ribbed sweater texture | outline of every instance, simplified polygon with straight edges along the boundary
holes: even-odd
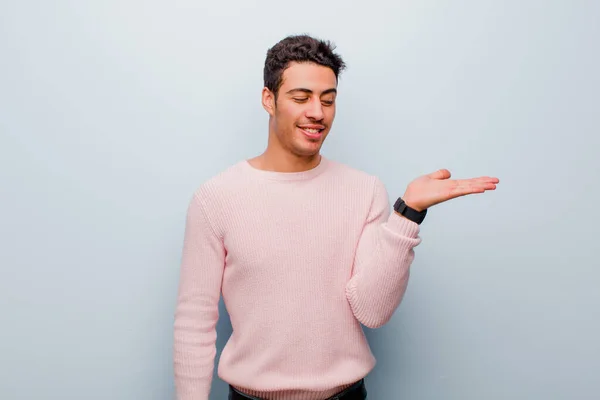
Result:
[[[419,225],[390,211],[388,193],[379,178],[322,156],[319,164],[310,170],[299,172],[276,172],[256,169],[246,159],[237,163],[199,185],[191,197],[187,211],[174,326],[174,369],[177,400],[209,400],[216,353],[216,326],[219,315],[218,305],[221,295],[231,320],[232,332],[219,359],[218,376],[239,390],[252,396],[272,400],[324,400],[364,377],[374,368],[375,360],[361,326],[376,328],[388,322],[405,294],[415,247],[420,243]]]

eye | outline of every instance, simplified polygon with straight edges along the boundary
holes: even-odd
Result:
[[[305,102],[309,99],[305,97],[301,98],[298,98],[296,97],[292,99],[295,101],[301,103]]]
[[[334,102],[333,100],[323,100],[322,103],[323,105],[327,106],[331,106],[335,103]]]

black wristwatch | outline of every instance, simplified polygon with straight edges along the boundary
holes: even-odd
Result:
[[[410,207],[404,202],[402,198],[398,198],[394,205],[394,210],[405,217],[414,222],[418,224],[421,224],[425,217],[427,213],[427,209],[422,211],[418,211]]]

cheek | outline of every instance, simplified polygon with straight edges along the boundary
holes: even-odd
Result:
[[[289,108],[281,111],[280,120],[280,125],[286,125],[286,127],[294,126],[299,123],[306,120],[306,118],[304,118],[304,114],[302,110],[296,107],[294,108]]]
[[[286,104],[282,105],[281,105],[277,108],[276,115],[277,118],[282,121],[287,121],[295,119],[295,115],[296,115],[298,110],[296,110],[292,107],[290,107]]]
[[[331,106],[324,109],[325,113],[324,111],[326,121],[330,124],[332,123],[334,119],[336,114],[336,110],[335,106]]]
[[[294,132],[297,124],[302,120],[301,113],[299,117],[297,110],[288,108],[280,107],[276,113],[276,127],[277,134],[282,141],[287,141],[296,134]]]

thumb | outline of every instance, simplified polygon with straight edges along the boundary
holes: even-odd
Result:
[[[451,174],[449,170],[445,169],[441,169],[427,175],[431,178],[434,179],[442,180],[445,179],[449,179],[451,176]]]

